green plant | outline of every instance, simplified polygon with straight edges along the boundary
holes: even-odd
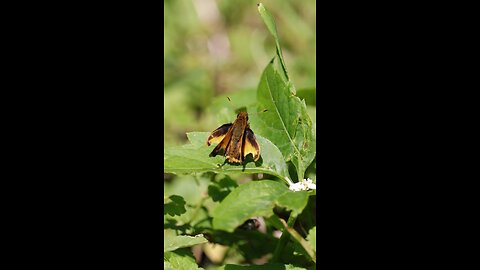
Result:
[[[275,41],[276,47],[276,54],[265,68],[256,91],[244,91],[230,95],[233,104],[227,104],[225,96],[218,98],[208,110],[216,113],[222,122],[231,122],[235,115],[235,108],[245,107],[250,115],[250,126],[255,133],[261,149],[261,162],[240,165],[224,164],[224,156],[208,157],[215,145],[207,147],[205,143],[210,132],[193,132],[187,133],[189,144],[164,149],[164,172],[184,175],[174,180],[182,182],[174,189],[167,192],[172,195],[165,198],[164,211],[165,238],[164,249],[164,267],[172,269],[198,269],[189,247],[207,242],[220,244],[229,247],[219,263],[222,267],[216,269],[236,269],[240,267],[228,263],[252,263],[262,257],[267,259],[269,263],[263,266],[251,266],[245,269],[305,269],[299,267],[313,267],[316,262],[316,227],[314,215],[316,190],[308,190],[292,191],[302,183],[306,183],[305,176],[312,176],[315,183],[315,160],[316,153],[315,124],[310,117],[315,110],[315,106],[307,106],[306,101],[314,104],[315,88],[296,90],[288,74],[273,16],[259,3],[258,8],[259,13]],[[254,217],[265,217],[266,230],[262,232],[246,229],[245,222]],[[245,174],[254,174],[263,180],[245,182],[241,177]],[[283,232],[279,240],[273,235],[276,230]]]

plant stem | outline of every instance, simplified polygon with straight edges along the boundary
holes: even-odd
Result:
[[[288,233],[286,228],[285,227],[282,231],[282,234],[273,255],[272,262],[278,262],[280,258],[282,252],[287,243],[290,238],[290,234]],[[295,225],[296,218],[295,216],[291,214],[287,222],[288,226],[293,227],[294,223]]]
[[[282,219],[281,221],[285,227],[285,231],[286,229],[292,237],[299,243],[311,258],[312,259],[315,264],[316,262],[316,255],[315,251],[311,248],[306,240],[295,230],[291,227],[286,224]]]

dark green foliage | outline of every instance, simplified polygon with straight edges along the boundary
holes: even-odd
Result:
[[[212,199],[213,201],[218,202],[216,201],[221,202],[231,191],[237,187],[238,187],[238,184],[228,176],[225,176],[225,177],[218,181],[212,181],[208,188],[208,194]]]
[[[167,215],[173,216],[177,215],[179,216],[184,213],[186,212],[185,206],[186,202],[185,201],[181,196],[176,195],[172,195],[168,198],[170,202],[164,203],[164,215],[169,214]]]

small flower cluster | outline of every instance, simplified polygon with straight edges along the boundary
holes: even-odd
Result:
[[[303,180],[297,183],[292,183],[289,188],[289,189],[293,191],[310,190],[308,189],[316,190],[316,186],[312,181],[311,179],[307,178],[308,179],[303,179]]]

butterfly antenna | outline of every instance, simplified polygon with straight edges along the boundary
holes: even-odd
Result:
[[[227,98],[229,102],[230,105],[229,105],[232,110],[237,114],[242,111],[247,111],[246,107],[245,106],[239,107],[236,108],[234,104],[233,104],[231,100],[227,95]]]
[[[230,103],[228,103],[230,107],[233,111],[237,111],[236,110],[230,98],[230,97],[227,96],[227,98],[229,102]]]
[[[257,116],[262,113],[268,112],[268,109],[264,109],[258,112],[253,112],[249,113],[249,115],[256,116]]]
[[[229,102],[230,106],[230,107],[235,113],[239,113],[241,111],[247,111],[247,109],[246,107],[242,107],[236,108],[235,107],[232,102],[230,98],[231,97],[226,96]],[[258,112],[254,112],[248,113],[251,115],[258,115],[260,113],[264,113],[268,111],[268,109],[263,109],[263,110],[257,113]]]

